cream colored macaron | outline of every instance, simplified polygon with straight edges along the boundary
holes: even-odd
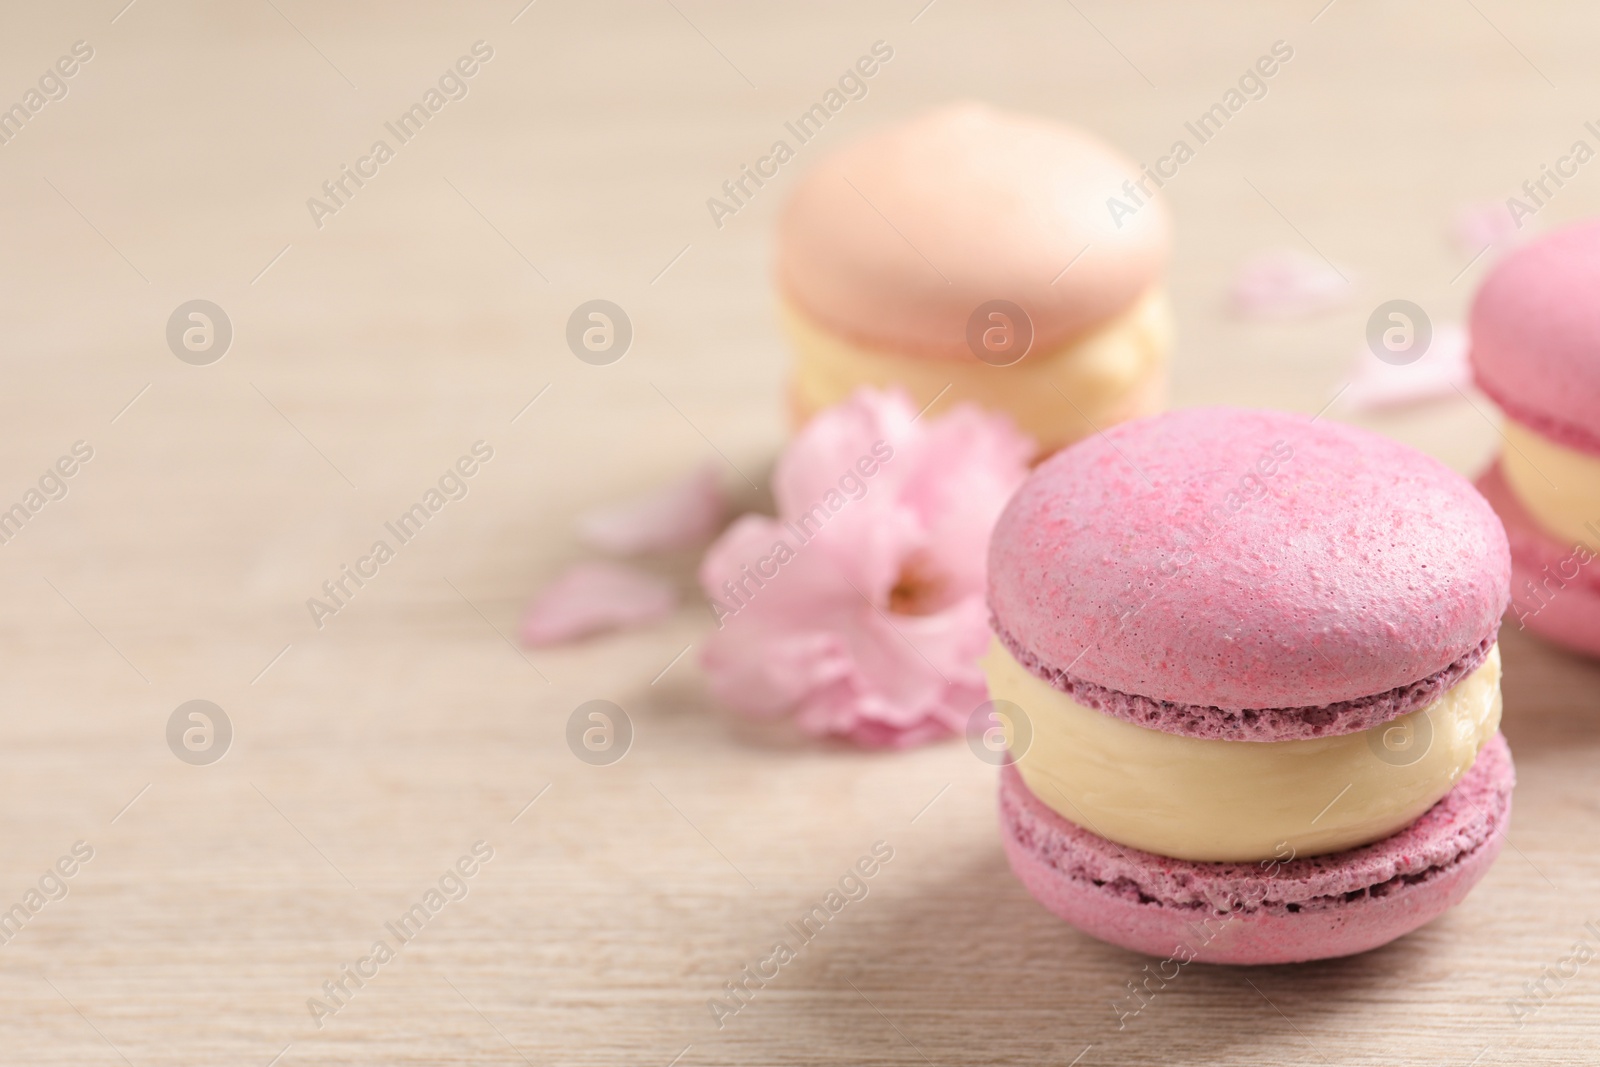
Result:
[[[779,222],[776,265],[780,314],[796,350],[790,400],[797,423],[863,385],[899,385],[933,412],[965,400],[1009,414],[1047,453],[1107,425],[1161,410],[1164,400],[1170,316],[1161,282],[1168,251],[1167,215],[1136,166],[1088,134],[1050,120],[964,103],[942,107],[853,144],[822,161],[797,187]]]

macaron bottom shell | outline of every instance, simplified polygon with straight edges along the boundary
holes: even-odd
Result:
[[[1600,592],[1578,587],[1567,589],[1534,612],[1524,616],[1523,625],[1550,643],[1587,656],[1600,658]],[[1526,581],[1537,583],[1544,578],[1543,570],[1530,567],[1513,555],[1513,586],[1520,589]]]
[[[1176,860],[1118,846],[1068,822],[1030,793],[1013,765],[1002,768],[1000,808],[1003,843],[1013,871],[1035,899],[1059,917],[1100,940],[1152,956],[1220,964],[1278,964],[1353,955],[1386,944],[1426,924],[1460,902],[1495,862],[1510,815],[1514,770],[1504,738],[1496,734],[1454,789],[1410,826],[1378,842],[1330,855],[1266,864],[1207,863]]]

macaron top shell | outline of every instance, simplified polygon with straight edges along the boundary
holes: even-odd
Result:
[[[1513,418],[1563,445],[1600,454],[1600,298],[1600,219],[1563,228],[1530,243],[1504,257],[1489,274],[1477,293],[1470,316],[1471,360],[1478,385]]]
[[[1288,413],[1230,408],[1186,409],[1118,426],[1058,453],[1035,470],[1002,512],[989,546],[989,603],[997,633],[1037,672],[1158,701],[1226,709],[1299,708],[1357,700],[1411,685],[1464,661],[1491,641],[1509,598],[1510,561],[1505,532],[1491,508],[1466,480],[1423,453],[1357,428]]]
[[[1032,322],[1034,352],[1055,347],[1124,310],[1158,281],[1168,254],[1168,218],[1159,197],[1114,221],[1107,200],[1113,196],[1132,206],[1123,183],[1141,178],[1138,166],[1086,133],[1049,120],[964,103],[946,106],[857,142],[826,158],[799,184],[782,215],[778,228],[777,275],[784,298],[826,327],[861,343],[908,354],[973,359],[966,340],[968,321],[980,304],[1001,298],[1022,307]]]

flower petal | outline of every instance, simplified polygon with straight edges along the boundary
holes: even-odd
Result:
[[[986,683],[977,662],[990,639],[983,599],[973,597],[937,615],[913,617],[877,615],[864,619],[850,635],[853,671],[811,692],[796,711],[800,729],[817,736],[836,735],[873,747],[908,747],[960,733],[972,711],[986,699]]]
[[[670,583],[632,567],[606,562],[584,562],[568,568],[536,595],[526,608],[519,627],[522,641],[531,648],[559,644],[607,630],[645,624],[668,616],[676,609],[679,597]]]
[[[1471,384],[1467,333],[1458,323],[1440,323],[1435,327],[1428,350],[1412,364],[1393,365],[1380,360],[1364,347],[1357,356],[1351,385],[1342,398],[1344,406],[1352,411],[1366,412],[1455,398]]]
[[[1481,201],[1465,204],[1457,209],[1451,225],[1451,236],[1458,251],[1468,257],[1479,256],[1488,246],[1498,245],[1503,248],[1509,246],[1518,237],[1518,225],[1504,201]]]
[[[901,491],[902,500],[915,511],[928,535],[919,563],[948,583],[940,604],[985,591],[988,538],[1001,511],[1027,475],[1036,446],[1005,417],[963,404],[929,425]]]
[[[720,627],[707,642],[702,657],[717,696],[732,707],[760,717],[790,712],[808,693],[837,679],[852,670],[847,634],[863,611],[871,612],[873,606],[837,563],[826,541],[799,542],[779,521],[763,516],[747,515],[736,521],[707,553],[698,577]]]
[[[843,402],[814,415],[779,457],[773,475],[774,494],[780,518],[793,519],[807,512],[830,493],[841,493],[840,482],[851,475],[862,481],[876,480],[879,468],[893,468],[894,444],[914,435],[916,411],[908,395],[897,387],[886,390],[860,389]]]
[[[1287,318],[1305,316],[1339,307],[1351,299],[1352,285],[1330,263],[1295,249],[1276,249],[1259,253],[1245,262],[1235,279],[1230,292],[1231,303],[1236,313],[1249,318]]]
[[[778,624],[796,620],[833,625],[843,611],[852,609],[859,598],[849,570],[838,567],[831,553],[818,551],[819,539],[797,536],[797,528],[766,516],[742,515],[707,552],[700,567],[698,579],[716,614],[737,615],[749,611]]]
[[[681,480],[620,503],[593,510],[579,517],[577,525],[580,538],[592,547],[618,555],[633,555],[689,548],[707,541],[721,526],[727,513],[727,499],[714,465],[707,464]]]
[[[915,515],[905,511],[897,489],[908,463],[897,451],[896,442],[920,440],[920,428],[913,425],[916,412],[904,391],[860,389],[844,402],[815,415],[779,458],[773,473],[773,487],[780,520],[792,545],[820,543],[849,547],[830,553],[835,573],[829,580],[836,589],[841,580],[879,606],[885,605],[905,558],[923,544],[924,535]]]

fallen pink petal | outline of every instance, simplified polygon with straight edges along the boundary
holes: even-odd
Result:
[[[702,545],[722,528],[729,505],[715,466],[708,463],[682,479],[629,500],[580,515],[577,524],[579,536],[588,545],[611,554],[627,556],[681,550]]]
[[[1395,365],[1380,360],[1368,349],[1362,348],[1356,359],[1352,381],[1342,398],[1343,405],[1353,412],[1376,411],[1417,405],[1440,400],[1460,398],[1460,391],[1470,387],[1471,373],[1468,358],[1468,335],[1463,327],[1454,323],[1442,323],[1435,327],[1429,348],[1421,358],[1409,364]]]
[[[1006,418],[961,405],[942,417],[922,420],[904,392],[862,389],[842,404],[817,414],[783,452],[773,474],[778,516],[743,515],[708,549],[698,576],[719,625],[701,656],[713,691],[728,706],[757,717],[791,716],[811,735],[845,738],[868,747],[907,747],[957,734],[987,693],[978,661],[990,642],[984,596],[988,537],[1001,508],[1026,474],[1033,446]]]
[[[1495,200],[1470,203],[1459,207],[1452,221],[1451,235],[1457,250],[1467,257],[1477,256],[1490,246],[1507,246],[1517,239],[1519,226],[1504,201]]]
[[[537,594],[524,611],[519,632],[523,643],[531,647],[561,644],[606,631],[643,625],[665,618],[675,610],[680,598],[670,582],[630,566],[606,562],[583,562],[566,569]]]
[[[1295,318],[1328,311],[1346,304],[1352,296],[1352,284],[1336,268],[1319,257],[1293,249],[1276,249],[1259,253],[1247,260],[1236,276],[1230,291],[1230,302],[1235,313],[1251,318]]]

